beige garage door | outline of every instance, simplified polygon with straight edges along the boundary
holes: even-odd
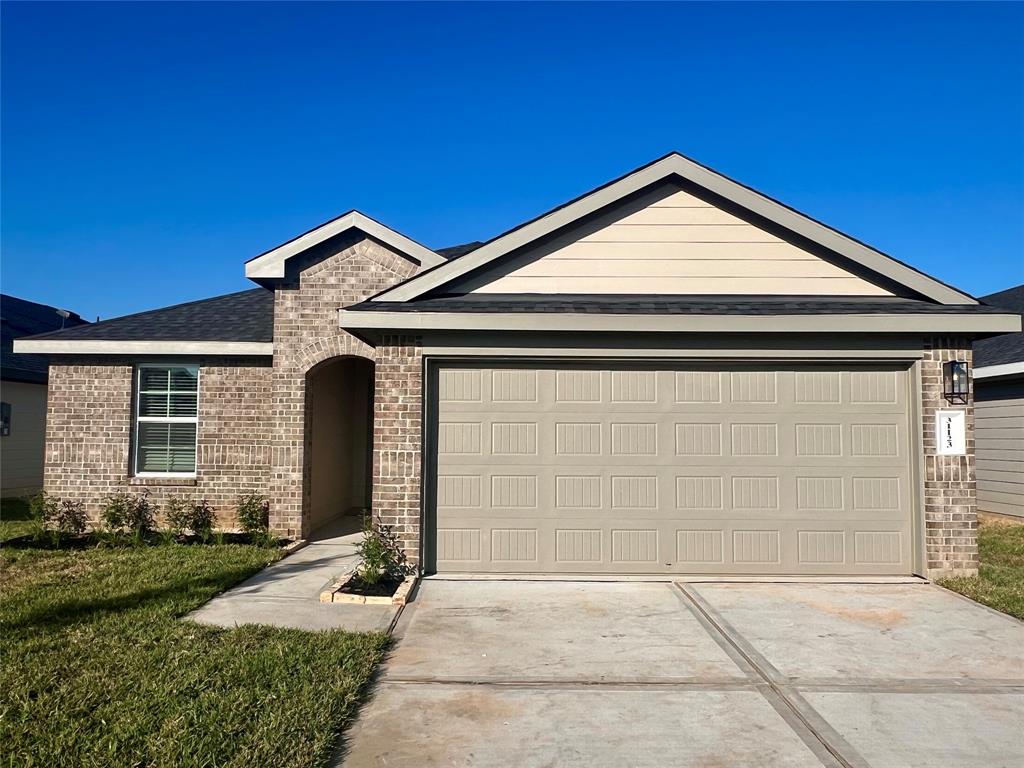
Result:
[[[438,572],[577,573],[732,573],[869,574],[910,573],[912,549],[907,370],[881,366],[691,367],[545,365],[488,367],[469,364],[440,366],[432,383],[436,398],[433,556]]]

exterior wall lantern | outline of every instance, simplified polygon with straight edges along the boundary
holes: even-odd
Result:
[[[944,396],[950,404],[966,404],[968,400],[969,386],[968,364],[964,361],[953,360],[945,363],[943,367]]]

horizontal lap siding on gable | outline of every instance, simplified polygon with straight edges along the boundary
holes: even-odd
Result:
[[[237,498],[241,492],[269,494],[270,430],[266,417],[270,404],[272,370],[268,362],[262,365],[225,359],[200,360],[199,424],[196,479],[131,478],[133,362],[124,361],[54,364],[50,368],[44,489],[55,496],[83,502],[92,520],[98,520],[103,498],[119,491],[138,493],[148,491],[153,501],[162,506],[171,495],[206,500],[217,510],[219,527],[234,527]]]
[[[579,293],[877,295],[891,295],[888,291],[694,196],[680,190],[591,231],[584,231],[534,260],[526,258],[505,275],[494,269],[476,282],[475,293]]]

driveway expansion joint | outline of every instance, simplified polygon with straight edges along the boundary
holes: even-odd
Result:
[[[830,759],[843,768],[871,768],[866,760],[802,698],[796,690],[785,684],[785,677],[760,654],[694,590],[687,588],[687,584],[677,582],[673,585],[687,600],[694,611],[706,620],[702,623],[716,641],[727,644],[764,680],[767,690],[761,689],[767,700],[805,743],[827,765]]]
[[[380,684],[409,685],[461,685],[477,687],[518,688],[587,689],[658,690],[678,688],[684,690],[713,690],[717,691],[754,690],[759,687],[757,683],[744,680],[714,680],[710,681],[664,680],[623,681],[615,680],[526,679],[488,678],[478,676],[473,678],[438,677],[434,678],[391,678],[386,675],[380,679]]]

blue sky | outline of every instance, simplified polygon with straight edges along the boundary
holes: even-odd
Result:
[[[357,208],[433,248],[489,237],[671,150],[680,151],[967,291],[982,295],[1024,281],[1024,6],[1017,4],[478,4],[2,4],[2,291],[104,317],[245,289],[243,261],[347,209]]]

